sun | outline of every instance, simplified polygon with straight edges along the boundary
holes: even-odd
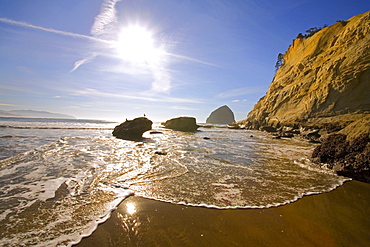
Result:
[[[153,33],[145,28],[138,25],[133,25],[123,28],[120,32],[115,46],[118,56],[122,59],[134,63],[152,63],[157,62],[160,58],[162,54],[162,49],[155,47],[155,41],[153,37]]]

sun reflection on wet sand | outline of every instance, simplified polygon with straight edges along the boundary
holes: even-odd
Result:
[[[134,241],[139,241],[138,237],[141,224],[141,222],[139,218],[136,214],[137,212],[137,208],[135,204],[136,203],[130,202],[126,202],[123,207],[124,209],[125,210],[117,213],[117,218],[121,220],[120,224],[122,228],[122,229],[127,235],[127,240],[130,242]]]
[[[126,209],[128,214],[132,215],[136,213],[136,207],[134,203],[127,203],[126,205]]]

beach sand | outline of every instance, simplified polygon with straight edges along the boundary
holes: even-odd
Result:
[[[306,196],[296,202],[282,206],[266,209],[234,209],[222,210],[178,205],[132,196],[123,201],[107,221],[100,225],[91,236],[84,239],[76,246],[80,247],[87,246],[327,246],[370,246],[370,184],[354,181],[350,181],[333,191],[317,195]]]

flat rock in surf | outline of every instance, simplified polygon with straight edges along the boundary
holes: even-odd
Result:
[[[200,126],[196,124],[196,119],[193,117],[177,117],[179,118],[175,118],[165,121],[167,122],[162,123],[165,127],[166,128],[183,131],[191,131],[189,132],[196,131],[199,127]]]
[[[145,117],[141,117],[131,120],[127,120],[119,125],[117,125],[114,129],[112,133],[113,135],[114,136],[120,139],[131,140],[138,140],[142,139],[142,134],[147,131],[152,129],[152,126],[153,122]]]

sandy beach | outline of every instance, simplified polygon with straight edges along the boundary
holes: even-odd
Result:
[[[327,246],[370,246],[370,240],[370,184],[354,181],[350,181],[333,191],[317,195],[306,196],[294,203],[278,207],[266,209],[234,209],[224,210],[178,205],[132,196],[123,201],[107,221],[97,227],[92,235],[83,239],[77,246],[81,247],[86,246]]]

